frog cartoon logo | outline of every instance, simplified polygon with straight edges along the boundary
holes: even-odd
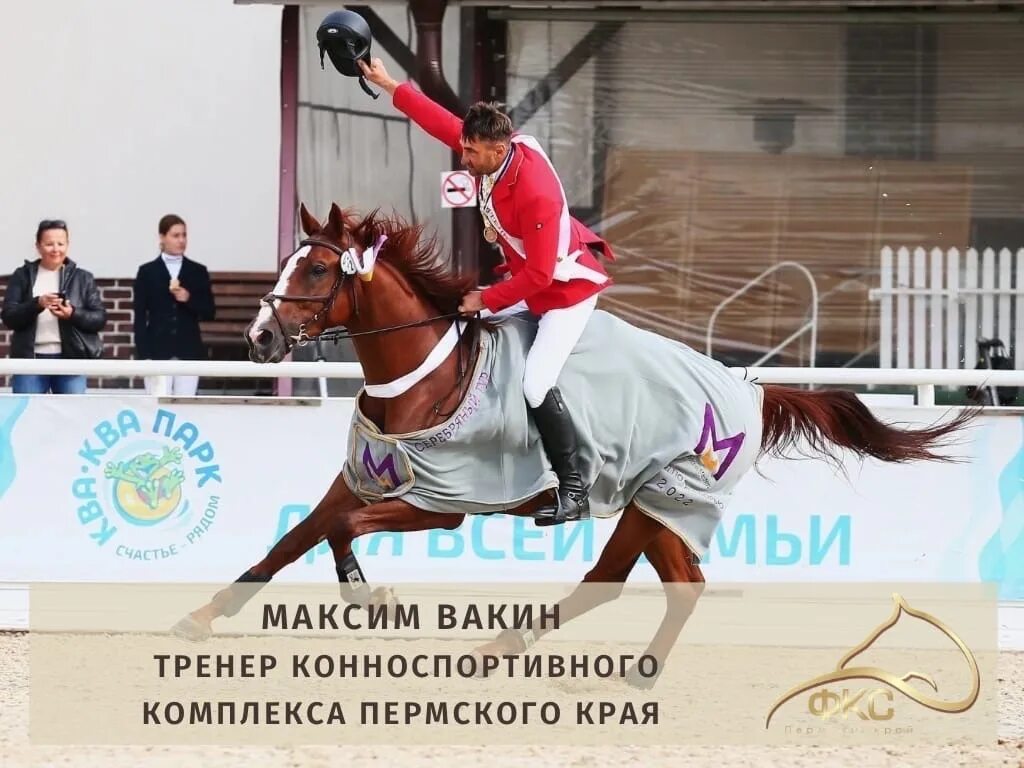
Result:
[[[112,499],[116,510],[126,522],[137,525],[153,525],[170,517],[182,503],[182,487],[185,477],[181,469],[182,449],[165,447],[160,453],[152,452],[141,453],[124,462],[107,462],[103,476],[114,481]]]
[[[125,409],[97,424],[78,452],[82,461],[80,473],[72,484],[76,519],[90,541],[120,558],[147,561],[171,558],[209,538],[223,504],[221,469],[213,442],[205,438],[196,424],[167,409],[158,409],[150,422],[133,409]]]

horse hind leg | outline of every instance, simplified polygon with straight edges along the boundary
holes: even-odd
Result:
[[[620,596],[630,573],[644,550],[664,529],[663,525],[630,504],[624,511],[596,563],[572,593],[558,602],[558,626],[562,625],[587,612]],[[528,629],[506,629],[494,640],[476,649],[477,656],[486,656],[522,653],[545,635],[557,628],[550,625],[549,619],[537,619]]]
[[[690,616],[704,590],[705,579],[688,546],[669,529],[664,528],[643,552],[663,583],[666,599],[666,611],[656,633],[647,647],[646,655],[655,659],[657,663],[657,672],[649,676],[641,675],[636,664],[627,672],[627,682],[636,688],[647,689],[653,688],[686,622]]]
[[[571,594],[558,603],[559,626],[587,612],[620,596],[627,580],[641,553],[645,554],[663,583],[666,597],[666,612],[645,653],[656,660],[657,668],[653,674],[641,674],[637,663],[627,671],[625,679],[629,685],[642,689],[653,689],[669,655],[704,588],[704,577],[689,548],[680,538],[661,523],[631,504],[627,507],[594,567]],[[495,640],[475,650],[479,656],[522,653],[555,628],[535,621],[528,630],[505,630]]]

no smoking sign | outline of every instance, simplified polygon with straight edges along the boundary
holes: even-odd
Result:
[[[476,186],[475,181],[469,173],[464,171],[443,171],[441,175],[441,202],[443,208],[453,208],[474,207],[477,203]]]

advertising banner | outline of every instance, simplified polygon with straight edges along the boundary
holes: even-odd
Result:
[[[340,471],[345,455],[352,400],[332,399],[325,402],[167,403],[152,397],[87,396],[0,397],[0,581],[164,581],[227,582],[261,559],[279,538],[309,514]],[[1024,417],[985,415],[948,451],[962,462],[891,465],[849,458],[840,471],[823,461],[765,459],[741,482],[702,566],[708,581],[996,581],[1000,600],[1024,600]],[[458,530],[370,534],[355,541],[355,552],[370,581],[576,581],[592,568],[616,523],[616,517],[539,529],[531,521],[499,515],[467,517]],[[332,554],[324,541],[274,577],[286,581],[336,580]],[[879,417],[912,427],[944,417],[942,408],[876,408]],[[657,579],[653,569],[643,558],[631,576],[633,582]]]

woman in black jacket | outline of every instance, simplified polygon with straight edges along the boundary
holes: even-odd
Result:
[[[99,358],[103,354],[99,332],[106,324],[107,314],[93,275],[67,257],[68,231],[65,222],[58,220],[43,220],[37,229],[36,244],[39,258],[16,269],[8,281],[0,320],[13,331],[9,356],[16,358]],[[80,394],[86,390],[86,376],[14,374],[12,385],[14,393],[37,394]]]

